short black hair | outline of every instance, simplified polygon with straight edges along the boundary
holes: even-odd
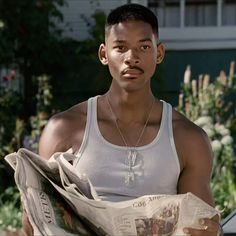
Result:
[[[153,31],[158,37],[158,20],[156,16],[151,10],[144,6],[139,4],[133,4],[126,4],[118,7],[111,11],[108,16],[106,20],[105,29],[106,29],[113,25],[123,22],[132,21],[130,20],[138,21],[142,21],[147,23],[151,25]]]

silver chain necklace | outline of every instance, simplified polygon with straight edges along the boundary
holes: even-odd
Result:
[[[129,168],[129,170],[126,176],[125,177],[125,184],[128,186],[132,186],[134,185],[135,175],[133,169],[133,167],[136,161],[137,155],[137,151],[136,149],[142,138],[146,128],[149,121],[152,110],[154,105],[155,99],[156,98],[154,98],[150,109],[147,115],[146,121],[135,144],[134,146],[129,146],[121,129],[118,124],[117,118],[112,108],[111,104],[109,100],[108,95],[106,95],[107,105],[108,103],[109,108],[114,120],[115,124],[115,125],[120,136],[127,149],[128,153],[127,159],[126,161]]]

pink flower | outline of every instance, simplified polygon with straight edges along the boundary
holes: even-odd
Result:
[[[14,80],[16,77],[16,70],[12,69],[14,70],[9,71],[11,72],[6,75],[2,77],[2,79],[4,82],[8,82]]]
[[[6,75],[7,76],[3,76],[3,78],[2,78],[4,82],[6,82],[10,80],[8,76]]]
[[[10,80],[14,80],[16,77],[16,71],[15,70],[11,70],[9,76]]]

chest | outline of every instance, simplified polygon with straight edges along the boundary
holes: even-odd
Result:
[[[83,174],[85,173],[89,178],[100,196],[110,197],[121,196],[137,197],[148,194],[172,194],[176,193],[176,188],[178,179],[179,171],[178,163],[174,154],[169,147],[156,143],[156,140],[151,144],[144,147],[128,150],[124,146],[122,147],[107,143],[103,140],[97,141],[100,139],[92,141],[90,139],[85,148],[78,158],[75,167],[79,173]]]
[[[147,125],[142,124],[132,123],[128,124],[124,124],[112,122],[110,121],[98,120],[98,127],[101,134],[107,141],[113,144],[121,146],[130,146],[135,147],[142,146],[146,145],[154,140],[158,133],[160,128],[160,124],[154,121],[150,121]]]

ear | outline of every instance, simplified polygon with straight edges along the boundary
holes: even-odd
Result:
[[[163,43],[159,43],[157,46],[157,59],[156,63],[159,64],[161,63],[164,58],[165,54],[165,47]]]
[[[104,43],[102,43],[99,48],[98,53],[99,60],[100,60],[103,65],[107,65],[108,63],[107,55],[106,51],[106,47]]]

